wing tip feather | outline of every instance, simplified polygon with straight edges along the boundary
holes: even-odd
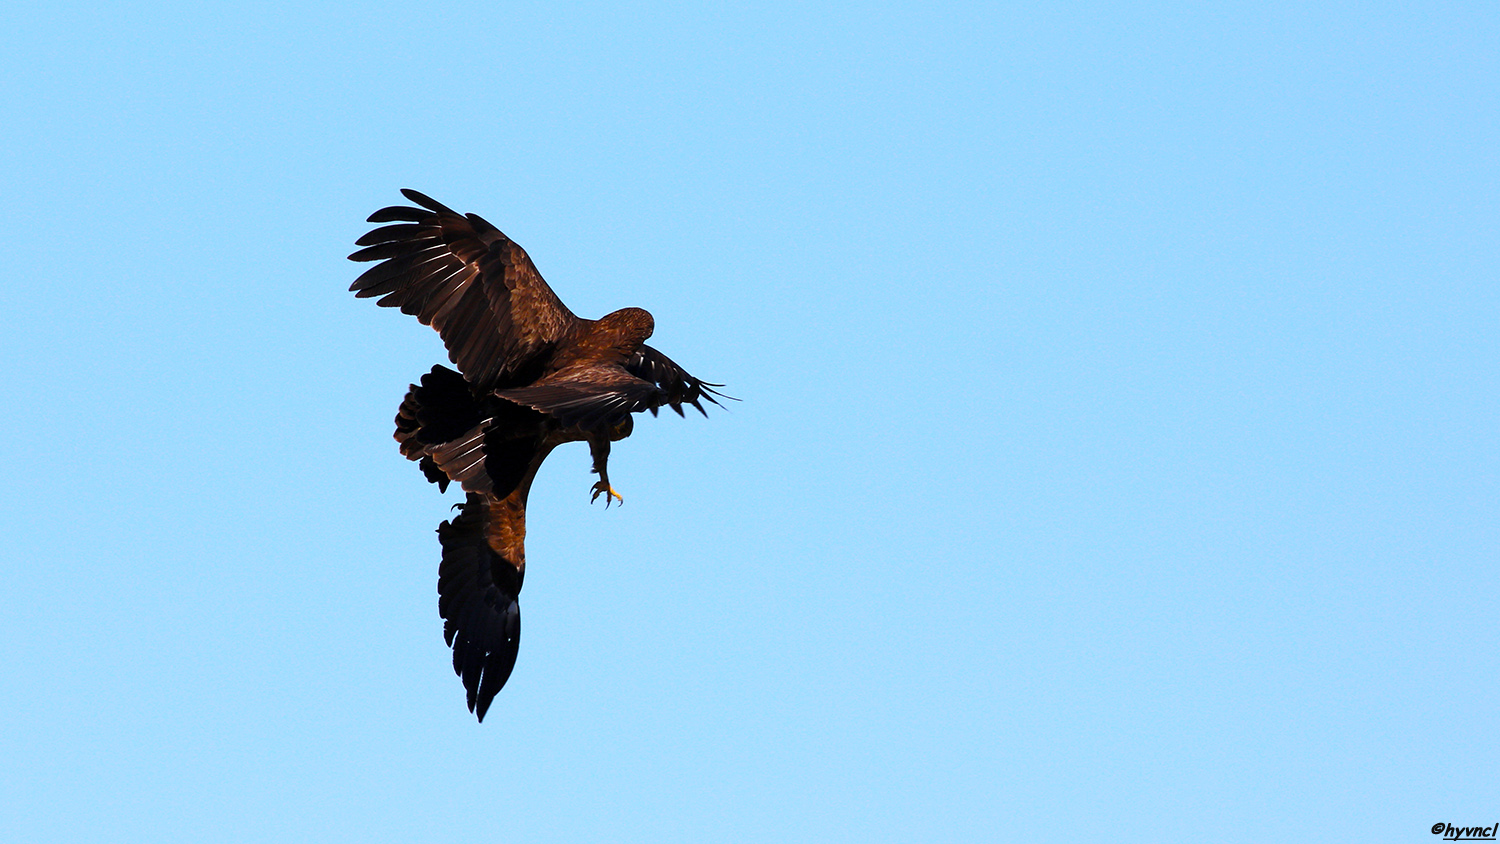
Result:
[[[399,191],[409,200],[433,212],[438,213],[457,214],[452,209],[416,190],[407,188],[403,188]]]

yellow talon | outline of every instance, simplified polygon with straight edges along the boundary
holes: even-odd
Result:
[[[597,500],[598,496],[602,494],[606,495],[606,510],[609,507],[611,502],[617,502],[623,505],[623,497],[606,482],[600,481],[595,484],[592,489],[593,493],[590,500],[592,504]]]

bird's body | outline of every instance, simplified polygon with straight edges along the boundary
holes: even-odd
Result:
[[[630,435],[633,413],[669,406],[681,416],[684,403],[703,411],[702,400],[717,403],[715,386],[694,378],[645,342],[655,328],[649,312],[627,307],[597,320],[579,319],[560,302],[522,249],[481,217],[459,214],[415,191],[402,192],[420,207],[394,206],[375,212],[368,221],[389,224],[360,237],[353,261],[380,261],[350,286],[359,297],[381,296],[378,305],[399,308],[438,330],[459,372],[438,365],[409,390],[397,414],[395,435],[403,455],[418,462],[426,477],[444,490],[450,482],[461,485],[467,497],[458,516],[440,525],[439,605],[456,670],[466,687],[469,707],[481,720],[514,666],[519,640],[518,594],[524,579],[525,501],[536,473],[551,450],[567,442],[589,441],[598,479],[592,493],[621,500],[608,481],[607,465],[610,443]]]

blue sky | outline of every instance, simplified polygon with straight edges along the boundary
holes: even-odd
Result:
[[[1497,594],[1500,16],[1491,4],[1096,4],[655,5],[68,5],[0,10],[0,174],[10,211],[3,375],[13,426],[0,447],[5,608],[0,625],[0,829],[25,842],[538,841],[1415,841],[1436,824],[1496,821]],[[435,332],[348,294],[353,241],[404,186],[488,218],[525,246],[562,299],[584,317],[637,305],[656,315],[655,346],[744,401],[707,419],[643,418],[610,461],[623,508],[590,507],[587,449],[554,453],[531,494],[522,656],[484,725],[466,713],[436,613],[437,526],[452,505],[395,452],[390,421],[407,383],[445,357]]]

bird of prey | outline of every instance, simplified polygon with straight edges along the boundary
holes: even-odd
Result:
[[[460,513],[437,528],[442,551],[438,586],[440,611],[455,670],[466,688],[468,709],[481,721],[515,665],[520,633],[518,598],[525,572],[525,508],[530,485],[544,459],[560,443],[588,441],[597,478],[590,500],[623,501],[610,482],[606,466],[611,444],[632,433],[632,413],[668,406],[681,415],[686,404],[707,416],[702,402],[726,397],[644,342],[653,333],[653,316],[640,308],[624,308],[596,320],[577,318],[557,297],[520,246],[478,215],[458,213],[414,190],[401,191],[415,206],[392,206],[376,211],[367,221],[382,224],[358,239],[351,261],[377,262],[350,286],[359,298],[379,296],[378,305],[398,308],[437,330],[457,371],[438,365],[409,388],[395,419],[398,447],[442,491],[455,482],[467,493]]]

